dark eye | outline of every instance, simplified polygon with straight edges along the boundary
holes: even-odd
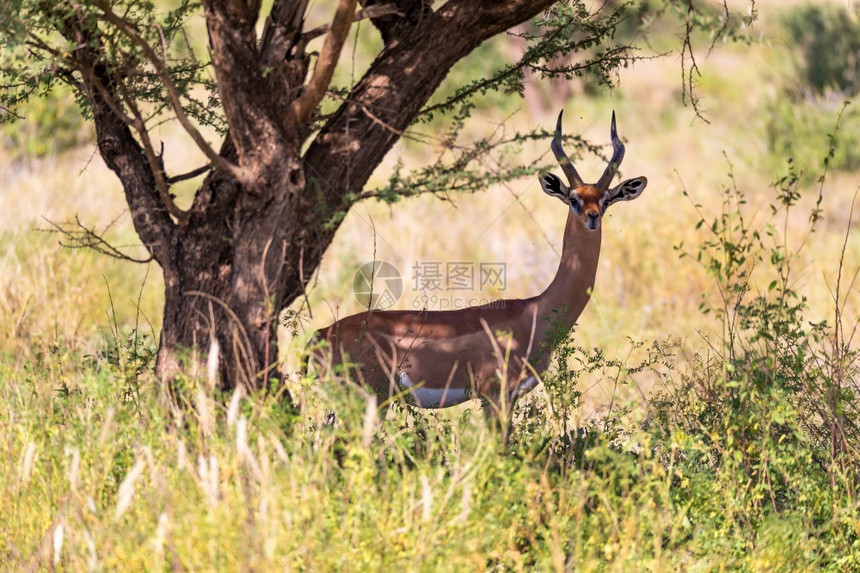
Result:
[[[570,202],[569,202],[571,207],[576,214],[581,214],[582,210],[582,205],[578,198],[574,196],[570,196]]]

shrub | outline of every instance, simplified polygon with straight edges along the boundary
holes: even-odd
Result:
[[[833,119],[839,114],[844,125],[856,125],[860,120],[860,113],[855,105],[845,102],[840,104],[822,96],[816,96],[805,99],[795,100],[789,93],[780,98],[773,100],[765,107],[765,133],[773,161],[780,161],[789,157],[806,183],[814,181],[819,158],[829,153],[828,167],[840,170],[860,170],[860,130],[855,128],[836,130]]]
[[[715,304],[703,300],[702,311],[714,314],[722,327],[723,337],[709,341],[708,352],[697,357],[677,385],[670,385],[652,404],[653,435],[683,486],[673,492],[701,533],[695,543],[707,554],[720,551],[741,562],[793,568],[858,566],[860,539],[857,528],[845,521],[844,514],[855,514],[860,444],[858,385],[860,353],[852,344],[854,325],[845,324],[844,297],[851,295],[852,286],[845,279],[857,270],[845,268],[844,254],[835,273],[833,322],[807,317],[806,296],[794,290],[794,263],[799,252],[788,249],[788,215],[800,197],[797,174],[790,167],[788,175],[776,182],[770,220],[751,227],[744,193],[733,184],[724,190],[722,213],[711,221],[701,220],[699,224],[711,236],[695,250],[681,255],[693,257],[711,273],[720,295]],[[810,214],[810,234],[821,219],[820,198]],[[700,436],[687,447],[678,446],[677,436]]]
[[[860,76],[860,6],[847,7],[835,4],[810,5],[795,7],[785,12],[782,21],[792,44],[796,46],[799,53],[802,82],[805,88],[819,94],[823,94],[829,91],[836,91],[846,95],[856,94],[859,86]]]
[[[856,129],[843,129],[833,141],[830,134],[834,133],[833,117],[842,106],[842,121],[847,125],[856,124],[860,117],[857,109],[842,102],[858,93],[860,77],[860,7],[848,7],[827,4],[801,6],[784,11],[781,23],[788,43],[795,47],[797,76],[779,88],[779,93],[764,108],[765,131],[770,151],[777,161],[792,157],[799,172],[809,174],[815,171],[817,159],[831,149],[829,168],[851,170],[860,169],[860,132]]]
[[[5,117],[2,127],[3,144],[14,158],[38,157],[61,152],[75,147],[93,139],[93,135],[81,115],[70,92],[57,89],[47,93],[38,98],[32,98],[26,104],[19,107],[15,112],[18,118]]]

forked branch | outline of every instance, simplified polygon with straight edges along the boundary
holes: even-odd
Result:
[[[381,5],[372,5],[358,11],[353,18],[353,22],[358,22],[363,20],[377,18],[385,16],[395,15],[400,17],[404,16],[403,12],[393,3]],[[332,29],[333,24],[329,23],[318,27],[303,33],[301,37],[304,42],[308,42],[328,32]]]
[[[74,52],[69,53],[52,48],[31,32],[29,38],[28,43],[40,49],[47,51],[59,59],[69,63],[73,69],[79,70],[85,78],[85,83],[98,92],[104,102],[115,116],[127,126],[138,133],[145,157],[153,176],[159,196],[167,211],[179,221],[184,222],[187,218],[185,214],[173,201],[169,191],[169,182],[165,180],[161,163],[153,148],[145,122],[133,98],[129,95],[121,82],[117,82],[120,93],[132,115],[128,117],[117,100],[117,95],[107,88],[105,84],[95,71],[95,66],[91,63],[84,62],[75,57]],[[82,91],[87,88],[75,80],[70,72],[61,73],[69,84]]]
[[[181,96],[166,67],[166,48],[163,32],[159,27],[158,31],[162,41],[162,51],[165,59],[160,58],[153,47],[145,40],[137,32],[129,23],[114,13],[106,2],[100,2],[99,6],[106,21],[114,25],[120,30],[135,44],[140,47],[144,54],[153,66],[164,84],[172,107],[177,119],[198,147],[214,165],[230,174],[244,185],[250,184],[242,169],[217,153],[206,141],[187,116],[182,105]]]
[[[355,16],[355,7],[358,0],[339,0],[338,7],[315,67],[313,75],[301,96],[292,104],[291,109],[292,114],[299,124],[303,124],[323,98],[330,83],[344,43]]]

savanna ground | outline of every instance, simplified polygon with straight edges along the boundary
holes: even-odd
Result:
[[[276,397],[215,396],[205,373],[187,373],[197,398],[194,410],[169,409],[152,374],[161,294],[159,268],[61,248],[49,222],[79,218],[135,253],[135,239],[118,184],[95,154],[91,134],[61,99],[33,105],[30,122],[4,132],[0,189],[4,214],[0,223],[0,453],[0,561],[5,569],[48,569],[567,570],[776,570],[860,570],[860,510],[858,506],[857,347],[860,253],[854,201],[860,184],[860,108],[843,102],[858,89],[860,12],[841,3],[760,2],[750,40],[695,53],[702,73],[696,93],[707,124],[682,102],[678,53],[622,69],[616,90],[596,93],[585,80],[566,87],[534,78],[529,98],[489,95],[468,125],[467,139],[539,124],[550,127],[563,106],[566,131],[606,146],[612,109],[628,149],[621,176],[647,175],[650,183],[640,200],[615,206],[607,216],[596,292],[547,381],[521,405],[509,443],[484,424],[477,407],[419,414],[395,407],[383,422],[358,388],[302,377],[297,369],[310,331],[363,308],[352,292],[353,274],[367,260],[389,261],[402,273],[404,290],[395,308],[411,308],[424,292],[414,290],[415,264],[500,263],[507,269],[504,286],[435,293],[456,305],[469,298],[524,297],[541,292],[556,271],[566,211],[530,178],[469,196],[415,198],[388,205],[368,201],[351,210],[305,300],[284,315],[285,361],[299,412],[282,409]],[[382,183],[398,162],[418,167],[438,153],[444,125],[422,124],[393,151],[374,177]],[[472,76],[517,48],[501,37],[452,72]],[[677,24],[658,20],[641,43],[644,56],[677,48]],[[526,163],[550,158],[548,141],[521,145],[505,158]],[[194,150],[178,148],[166,155],[169,168],[201,163]],[[604,169],[601,157],[581,157],[576,164],[587,181]],[[364,64],[360,45],[339,72],[358,75]],[[828,49],[811,65],[803,50],[822,40]]]

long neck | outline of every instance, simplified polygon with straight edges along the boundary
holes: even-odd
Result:
[[[556,275],[548,287],[537,299],[539,316],[562,319],[563,323],[557,326],[564,328],[571,328],[585,307],[590,297],[595,281],[601,245],[601,228],[591,231],[586,229],[582,223],[569,213],[565,229],[561,260]]]

